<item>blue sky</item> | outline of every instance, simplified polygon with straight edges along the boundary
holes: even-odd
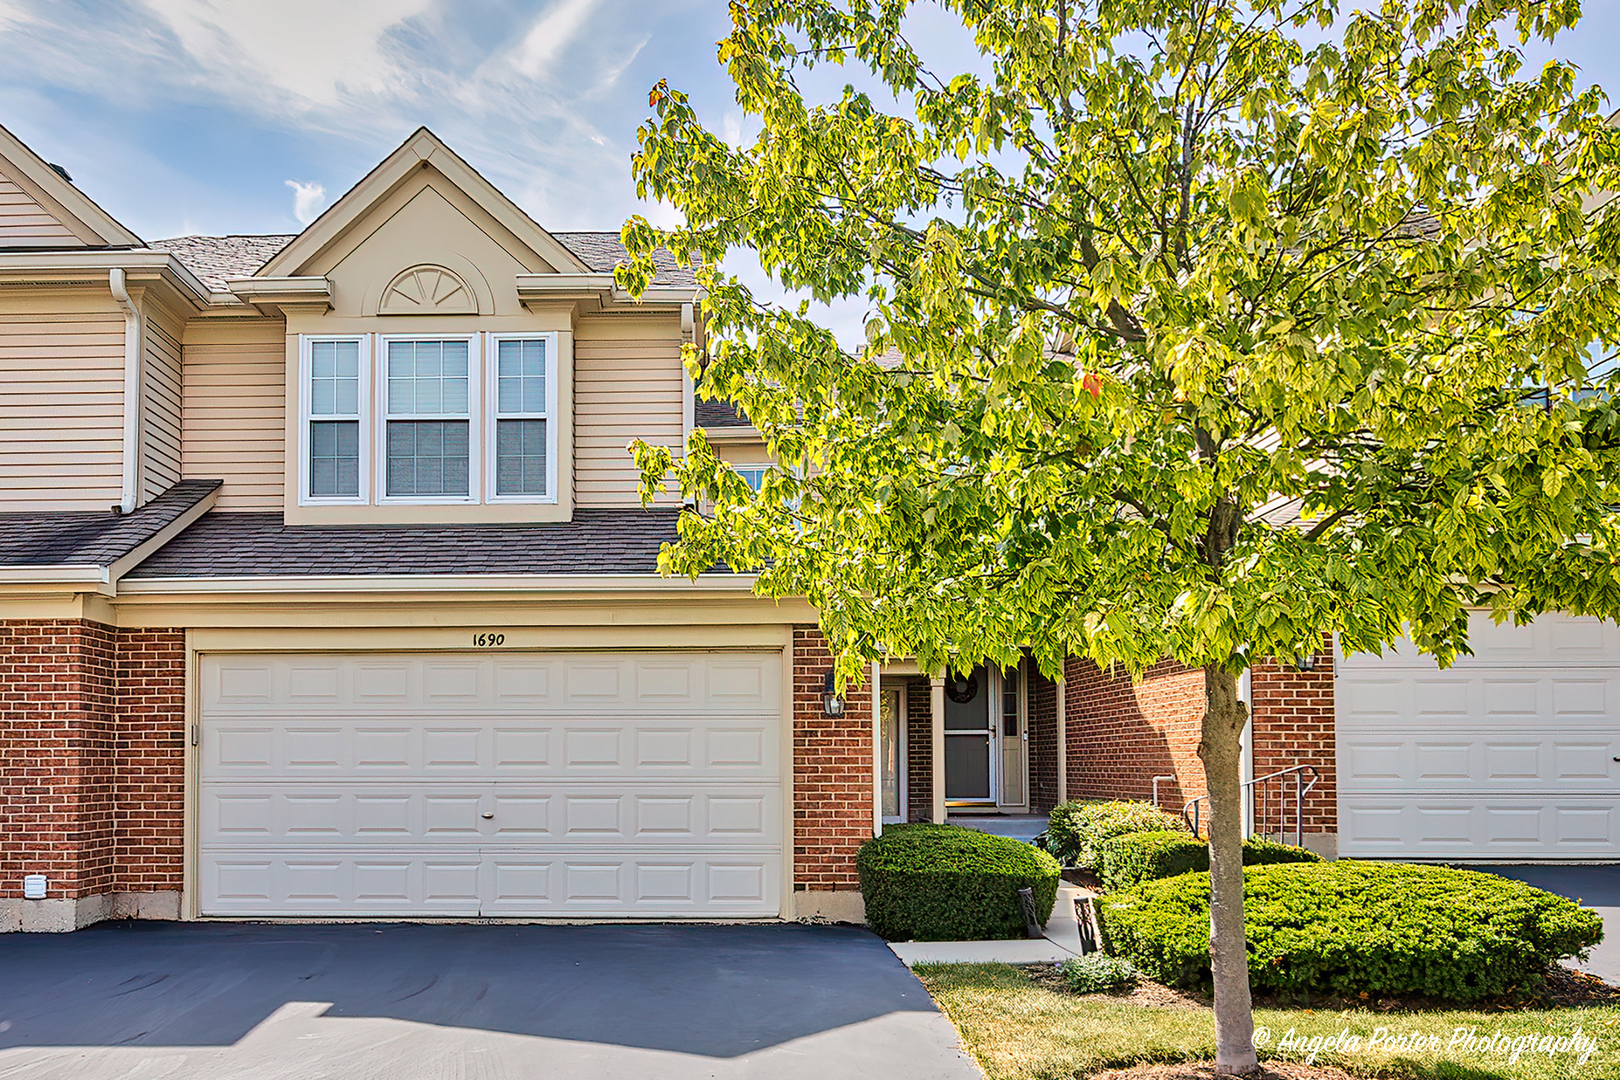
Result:
[[[647,114],[646,89],[661,76],[689,92],[712,127],[735,130],[739,119],[713,45],[729,28],[725,0],[0,0],[0,122],[48,159],[66,166],[83,189],[139,235],[151,239],[186,233],[297,231],[301,223],[349,187],[419,124],[426,124],[549,228],[615,228],[638,207],[627,172],[636,123]],[[1620,0],[1587,0],[1588,22],[1558,46],[1592,81],[1620,89]],[[916,42],[942,44],[962,64],[971,59],[939,17],[917,21]]]

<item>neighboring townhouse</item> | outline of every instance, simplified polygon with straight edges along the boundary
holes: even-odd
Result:
[[[662,579],[655,562],[681,508],[666,499],[644,508],[626,445],[635,436],[676,446],[697,425],[746,476],[768,464],[759,433],[727,405],[695,400],[679,349],[703,334],[692,272],[668,259],[639,303],[614,288],[617,233],[547,232],[425,129],[418,131],[301,234],[142,240],[101,210],[61,172],[0,131],[0,929],[71,929],[103,918],[296,917],[860,918],[854,851],[886,821],[1041,812],[1066,797],[1153,795],[1174,808],[1200,793],[1201,673],[1163,663],[1136,685],[1075,660],[1056,683],[1027,664],[942,680],[897,661],[835,699],[813,609],[753,596],[746,575]],[[1478,624],[1475,657],[1442,674],[1423,659],[1319,656],[1302,670],[1263,664],[1250,675],[1252,776],[1303,763],[1319,774],[1304,808],[1309,843],[1359,855],[1458,858],[1620,858],[1620,629],[1585,619],[1546,619],[1523,631]]]

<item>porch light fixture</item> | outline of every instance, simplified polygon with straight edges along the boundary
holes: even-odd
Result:
[[[1295,669],[1302,672],[1310,672],[1315,670],[1318,665],[1318,655],[1314,652],[1298,657],[1294,665]]]
[[[840,717],[844,715],[845,709],[845,702],[837,694],[835,674],[833,670],[829,670],[825,679],[823,705],[824,715],[828,717]]]

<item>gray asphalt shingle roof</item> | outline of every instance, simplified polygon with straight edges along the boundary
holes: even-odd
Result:
[[[252,276],[295,236],[291,234],[270,234],[266,235],[186,236],[154,241],[150,245],[153,249],[170,252],[203,283],[216,292],[225,292],[227,279]]]
[[[149,246],[156,250],[169,252],[213,291],[225,292],[227,279],[252,276],[296,236],[292,234],[267,234],[263,235],[185,236],[155,241]],[[593,272],[608,273],[629,257],[616,232],[594,231],[590,232],[559,232],[550,234],[571,251]],[[676,287],[695,287],[694,269],[679,267],[668,250],[660,249],[655,255],[656,272],[653,284]]]
[[[707,429],[746,427],[751,426],[751,422],[738,407],[729,402],[698,399],[694,401],[694,424]]]
[[[676,540],[677,508],[575,510],[572,522],[502,525],[286,526],[280,514],[209,512],[126,575],[129,579],[344,575],[485,574],[565,574],[656,573],[660,545]]]
[[[182,480],[152,501],[125,516],[109,512],[49,512],[0,514],[0,566],[109,566],[156,536],[221,485],[220,480]]]

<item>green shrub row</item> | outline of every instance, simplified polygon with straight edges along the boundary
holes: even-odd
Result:
[[[1106,841],[1099,846],[1099,876],[1106,889],[1112,892],[1130,887],[1142,881],[1171,877],[1193,871],[1208,871],[1209,855],[1207,841],[1185,832],[1157,831],[1124,834]],[[1243,863],[1249,865],[1321,861],[1320,857],[1308,850],[1252,836],[1244,842]]]
[[[1514,990],[1539,985],[1547,965],[1567,956],[1581,957],[1602,938],[1602,919],[1571,901],[1497,875],[1442,867],[1345,861],[1256,866],[1245,869],[1245,916],[1253,988],[1262,993],[1397,996],[1415,995],[1464,1003],[1503,996]],[[1146,882],[1099,900],[1097,908],[1108,952],[1127,959],[1152,978],[1178,986],[1209,985],[1209,876],[1190,873]]]
[[[1048,814],[1047,849],[1065,866],[1075,866],[1095,871],[1099,869],[1099,847],[1108,840],[1129,833],[1173,831],[1186,833],[1187,829],[1180,816],[1166,812],[1148,803],[1132,801],[1108,802],[1067,802],[1056,807]]]
[[[1023,937],[1026,923],[1016,895],[1020,888],[1032,887],[1040,923],[1047,922],[1055,902],[1061,868],[1050,855],[1020,841],[950,825],[921,823],[886,827],[882,835],[863,844],[856,857],[868,926],[886,940],[938,941],[1001,939]]]

